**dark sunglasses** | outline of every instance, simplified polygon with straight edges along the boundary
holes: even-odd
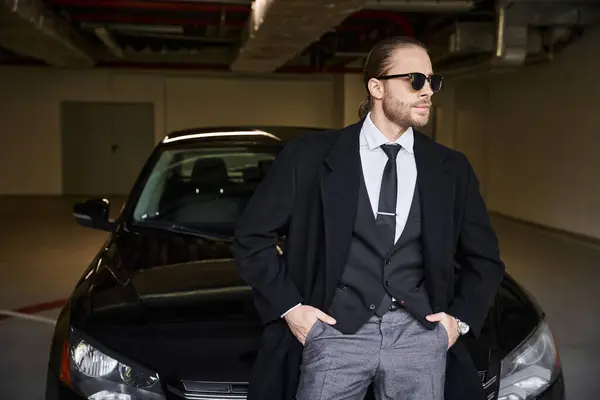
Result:
[[[421,73],[416,72],[412,73],[390,75],[380,76],[375,79],[386,80],[396,78],[409,78],[411,85],[414,90],[421,90],[424,86],[426,81],[428,81],[433,92],[437,92],[441,89],[443,81],[443,77],[439,75],[433,75],[427,76]]]

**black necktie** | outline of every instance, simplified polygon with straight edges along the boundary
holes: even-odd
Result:
[[[395,242],[396,214],[397,192],[397,176],[396,157],[401,148],[401,145],[386,144],[381,146],[382,150],[387,154],[388,160],[384,168],[381,185],[376,223],[382,235],[383,240],[385,240],[386,248],[391,249]]]

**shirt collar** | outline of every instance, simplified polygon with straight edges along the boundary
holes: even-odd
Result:
[[[383,133],[376,127],[371,118],[371,113],[369,112],[364,121],[361,132],[370,150],[374,150],[384,144],[393,143],[388,139],[387,139]],[[413,128],[409,127],[394,143],[399,144],[406,150],[413,154],[414,136]]]

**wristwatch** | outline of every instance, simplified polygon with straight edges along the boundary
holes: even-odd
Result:
[[[458,326],[458,332],[460,335],[464,335],[468,332],[470,328],[468,324],[462,321],[457,318],[455,318],[457,322]]]

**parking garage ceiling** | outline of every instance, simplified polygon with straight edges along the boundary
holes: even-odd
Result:
[[[31,0],[0,0],[0,64],[48,65],[58,67],[185,68],[230,71],[246,73],[294,72],[301,73],[358,71],[370,47],[380,39],[393,35],[415,36],[430,47],[435,66],[450,73],[522,66],[527,63],[547,60],[582,34],[587,26],[599,22],[600,0],[254,0]]]

